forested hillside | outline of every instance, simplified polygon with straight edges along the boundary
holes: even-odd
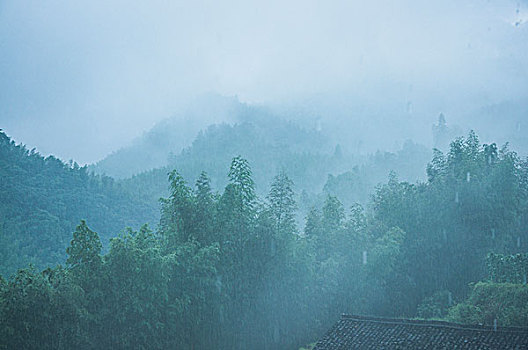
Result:
[[[293,121],[267,107],[242,103],[238,99],[209,94],[202,97],[184,111],[155,125],[132,144],[113,153],[88,168],[99,174],[105,174],[121,180],[123,185],[135,193],[157,201],[159,197],[167,195],[166,174],[176,168],[185,178],[196,178],[203,170],[209,174],[213,189],[220,190],[228,182],[222,166],[239,154],[251,162],[258,193],[264,196],[275,172],[286,170],[295,182],[299,190],[315,195],[321,191],[329,174],[336,176],[350,171],[363,182],[362,193],[350,195],[354,201],[366,202],[376,184],[386,180],[390,171],[396,171],[402,179],[413,181],[426,178],[424,168],[432,153],[428,148],[407,140],[401,147],[390,152],[380,151],[370,154],[362,154],[353,149],[339,145],[329,133],[317,127],[315,117],[290,116]]]
[[[80,167],[74,163],[66,164],[52,156],[45,158],[34,150],[28,150],[22,145],[17,145],[4,133],[0,132],[0,273],[6,276],[29,263],[36,265],[39,269],[48,266],[53,266],[65,259],[65,250],[71,238],[71,233],[81,219],[87,219],[100,234],[105,243],[127,226],[136,227],[146,222],[156,224],[159,204],[140,200],[129,194],[111,178],[104,176],[96,176],[89,174],[86,167]]]
[[[157,201],[159,197],[167,196],[166,174],[174,168],[186,178],[197,178],[202,171],[206,171],[210,177],[213,190],[221,190],[226,184],[228,179],[222,168],[235,156],[240,155],[252,163],[253,176],[257,185],[256,190],[259,195],[265,196],[267,188],[272,181],[273,175],[281,171],[287,172],[298,188],[297,198],[302,204],[300,210],[303,217],[313,204],[321,208],[324,201],[323,188],[325,193],[335,194],[339,191],[341,198],[347,206],[357,202],[365,204],[369,201],[376,185],[387,180],[390,171],[396,171],[403,180],[414,181],[426,179],[425,167],[432,153],[424,146],[408,141],[404,143],[401,149],[394,152],[379,151],[370,155],[362,155],[354,154],[338,145],[332,144],[324,134],[313,129],[307,129],[270,113],[264,109],[246,107],[244,121],[233,125],[228,124],[212,125],[200,132],[191,145],[179,153],[170,155],[168,166],[150,170],[119,181],[125,188],[150,202]]]
[[[528,164],[506,147],[480,143],[472,132],[468,137],[454,140],[446,154],[436,152],[427,169],[427,181],[414,183],[400,181],[394,173],[385,184],[379,186],[365,209],[358,204],[346,209],[337,196],[327,195],[321,209],[312,207],[302,228],[296,224],[296,185],[284,170],[275,174],[266,196],[258,196],[250,164],[245,158],[235,157],[226,171],[228,182],[221,193],[213,193],[208,175],[203,172],[194,181],[185,178],[174,169],[169,176],[170,193],[163,201],[158,229],[129,230],[113,239],[108,252],[103,253],[99,237],[84,220],[76,228],[69,246],[65,265],[40,272],[33,268],[24,269],[6,280],[0,280],[0,344],[10,348],[171,348],[176,344],[183,349],[294,349],[319,337],[342,312],[351,313],[415,317],[448,317],[460,321],[496,322],[500,325],[517,325],[527,319],[522,304],[527,297],[521,274],[526,273],[526,258],[507,258],[513,254],[526,251],[527,234],[525,230],[528,210]],[[487,293],[499,297],[509,309],[481,309],[495,302],[486,297]],[[470,282],[487,281],[470,287]],[[518,283],[509,287],[502,282]]]
[[[423,324],[429,348],[501,348],[495,337],[521,349],[528,338],[528,17],[527,1],[317,1],[4,1],[0,2],[0,350],[36,349],[81,350],[131,349],[226,350],[302,350],[346,346],[336,338],[352,334],[364,349],[420,348],[422,342],[412,328]],[[334,324],[339,335],[328,342],[318,341]],[[362,328],[354,327],[380,321],[384,327]],[[383,329],[390,337],[376,336]]]
[[[171,117],[157,123],[150,129],[137,138],[129,145],[122,147],[89,167],[89,170],[118,179],[125,178],[153,169],[167,166],[170,153],[178,154],[192,143],[199,131],[214,123],[231,122],[229,123],[243,122],[252,108],[238,101],[237,97],[226,97],[211,93],[200,96],[186,106],[182,107]]]
[[[413,300],[418,300],[432,295],[439,290],[449,291],[456,299],[465,295],[468,282],[478,281],[486,276],[485,258],[488,252],[511,254],[526,251],[528,235],[525,229],[528,211],[527,201],[528,187],[528,163],[520,158],[506,146],[499,148],[494,144],[481,144],[474,133],[470,133],[467,138],[461,138],[452,142],[448,154],[436,152],[427,168],[428,182],[415,184],[397,181],[395,177],[379,188],[372,204],[374,217],[386,227],[397,226],[405,232],[404,253],[394,276],[398,281],[391,289],[394,301],[403,306],[405,299],[408,306],[398,312],[411,315],[415,312]]]
[[[327,194],[339,195],[346,207],[355,203],[367,204],[377,184],[386,180],[390,171],[396,171],[406,180],[414,181],[425,177],[424,167],[430,154],[426,148],[408,141],[397,153],[381,152],[367,156],[358,156],[345,151],[338,145],[332,145],[321,132],[306,129],[272,114],[265,109],[237,104],[241,111],[237,116],[245,122],[232,125],[226,124],[212,125],[200,133],[188,148],[168,158],[170,165],[144,172],[127,179],[115,180],[108,176],[90,174],[89,168],[63,162],[53,157],[45,158],[21,145],[16,145],[3,133],[2,152],[3,189],[6,199],[1,210],[5,242],[0,249],[6,258],[2,260],[0,271],[7,275],[31,262],[40,267],[64,262],[64,251],[71,231],[79,220],[86,219],[100,233],[105,247],[109,238],[129,226],[136,227],[148,221],[154,228],[159,220],[159,198],[168,196],[167,175],[174,168],[186,178],[197,178],[202,171],[208,172],[213,192],[224,187],[228,180],[223,167],[239,154],[252,163],[257,194],[264,197],[275,173],[282,171],[287,172],[297,186],[295,199],[300,203],[296,218],[297,223],[302,225],[304,218],[313,205],[321,209]],[[131,149],[131,159],[125,159],[123,153],[119,153],[124,163],[120,163],[119,169],[136,166],[136,153]],[[173,134],[170,127],[165,137]],[[158,153],[167,149],[161,147]]]
[[[172,169],[176,169],[187,178],[195,178],[204,170],[210,175],[213,188],[218,191],[228,182],[223,167],[234,157],[240,154],[253,163],[255,181],[261,186],[256,190],[263,194],[275,172],[283,168],[295,170],[294,177],[299,180],[301,187],[321,188],[327,174],[335,170],[344,170],[353,162],[359,160],[351,155],[345,161],[333,158],[334,145],[322,134],[314,130],[307,130],[272,114],[263,108],[251,107],[245,106],[237,116],[242,121],[235,124],[214,124],[199,132],[190,146],[177,153],[167,154],[167,166],[142,173],[131,178],[123,180],[123,184],[148,194],[154,194],[158,197],[166,194],[166,174]]]

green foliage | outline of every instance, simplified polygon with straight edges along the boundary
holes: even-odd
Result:
[[[498,151],[495,145],[481,145],[476,135],[471,132],[467,138],[459,138],[452,142],[449,152],[445,155],[437,150],[427,169],[428,179],[426,183],[411,184],[399,181],[393,174],[386,185],[379,187],[373,199],[374,235],[380,235],[391,227],[400,227],[405,233],[401,258],[394,268],[403,274],[401,281],[392,286],[392,292],[403,296],[396,302],[402,306],[402,312],[411,316],[416,313],[418,302],[440,290],[451,290],[455,299],[461,299],[466,295],[468,283],[484,279],[486,275],[486,255],[491,252],[513,254],[526,249],[524,243],[528,237],[524,225],[527,219],[528,207],[527,203],[528,186],[525,180],[528,167],[516,155],[505,147]]]
[[[489,253],[486,259],[490,281],[497,283],[510,283],[525,284],[527,283],[528,269],[528,253],[522,254],[509,255]]]
[[[169,263],[163,255],[157,239],[147,226],[143,226],[138,232],[128,229],[119,237],[112,239],[110,250],[105,257],[104,266],[104,274],[111,277],[107,280],[107,284],[101,287],[104,294],[104,306],[100,311],[103,316],[101,320],[101,327],[105,334],[104,344],[108,348],[130,348],[145,349],[162,347],[168,331],[164,323],[168,315],[167,310],[170,306],[168,300],[168,277]],[[112,327],[106,331],[105,327]]]
[[[348,152],[343,148],[341,152],[334,153],[334,147],[323,133],[301,127],[262,109],[243,106],[239,123],[233,125],[223,124],[210,126],[199,133],[190,146],[180,151],[181,148],[174,148],[167,166],[155,169],[143,168],[143,172],[132,172],[142,160],[142,152],[138,152],[138,162],[131,161],[125,149],[121,154],[124,160],[118,163],[112,155],[108,160],[116,161],[114,167],[125,168],[108,174],[120,175],[124,172],[134,176],[116,182],[121,186],[150,205],[155,206],[160,197],[167,197],[166,174],[174,168],[186,179],[197,179],[202,171],[207,172],[212,190],[221,191],[229,181],[223,167],[239,154],[251,163],[254,182],[260,185],[271,183],[275,174],[283,170],[296,185],[296,189],[300,192],[304,191],[310,200],[296,199],[299,206],[298,221],[302,220],[312,206],[322,207],[327,194],[337,196],[346,208],[358,202],[366,206],[377,184],[386,180],[387,174],[392,170],[397,171],[401,178],[411,181],[425,178],[424,168],[430,157],[430,149],[407,140],[397,152],[379,152],[366,156],[359,156]],[[261,186],[256,189],[258,195],[263,196],[267,195],[267,188]],[[166,147],[160,147],[160,153]]]
[[[304,234],[310,239],[312,239],[320,235],[322,230],[321,223],[321,219],[319,211],[314,207],[312,207],[312,208],[308,213],[305,220]]]
[[[1,291],[0,320],[0,348],[15,349],[53,349],[84,348],[86,344],[86,335],[81,325],[85,313],[81,305],[82,299],[82,291],[68,278],[68,272],[62,268],[48,269],[40,273],[31,266],[29,268],[20,270],[10,278],[8,282]]]
[[[236,156],[238,157],[233,158],[230,168],[228,176],[231,184],[235,187],[236,192],[240,193],[242,201],[242,205],[251,205],[256,198],[255,191],[255,186],[254,182],[252,178],[252,173],[251,169],[247,160],[242,158],[241,156]]]
[[[215,227],[217,211],[217,195],[213,194],[210,183],[210,179],[206,173],[202,172],[196,182],[195,189],[195,208],[194,229],[197,241],[201,242],[205,245],[209,245],[216,241],[216,232]]]
[[[168,199],[162,199],[162,212],[160,224],[165,238],[168,249],[174,249],[179,243],[187,240],[193,236],[193,220],[194,208],[193,197],[191,188],[187,186],[182,176],[175,170],[169,173],[170,195]]]
[[[339,200],[334,196],[328,196],[322,209],[322,222],[323,230],[329,233],[334,232],[342,228],[343,222],[345,218],[345,212],[343,206]]]
[[[449,308],[452,302],[452,297],[450,291],[439,291],[426,298],[418,305],[417,312],[417,316],[421,318],[428,319],[440,319],[446,316]]]
[[[74,232],[72,241],[70,242],[70,246],[65,250],[68,255],[66,262],[70,267],[75,268],[78,266],[101,264],[101,259],[100,255],[102,247],[98,234],[88,228],[86,221],[82,220]]]
[[[297,207],[294,197],[293,184],[285,172],[281,171],[274,179],[271,185],[270,191],[268,195],[268,200],[270,203],[270,209],[275,220],[276,224],[276,230],[278,233],[287,232],[292,233],[296,231],[295,214]]]
[[[528,323],[528,285],[505,283],[479,282],[473,286],[468,298],[462,303],[458,304],[449,310],[448,319],[456,322],[474,324],[479,324],[494,325],[494,320],[497,320],[497,325],[502,326],[518,326],[525,327]]]
[[[223,192],[215,194],[209,175],[201,173],[192,188],[177,171],[169,172],[168,197],[161,199],[161,217],[155,233],[143,225],[139,231],[128,229],[111,241],[108,251],[103,250],[99,236],[82,220],[75,230],[67,254],[66,266],[37,272],[36,268],[23,269],[6,280],[0,278],[0,348],[92,349],[97,348],[268,349],[295,349],[321,335],[341,312],[400,316],[440,317],[444,316],[451,299],[464,300],[468,283],[485,277],[486,253],[493,252],[507,255],[488,255],[492,280],[518,280],[526,255],[517,255],[527,238],[523,226],[527,219],[528,166],[505,148],[498,150],[492,145],[480,145],[475,135],[471,133],[468,138],[455,140],[447,156],[436,151],[428,170],[428,182],[413,184],[399,180],[395,173],[390,173],[388,182],[378,187],[367,209],[356,203],[346,209],[337,196],[323,192],[317,205],[308,212],[303,233],[298,233],[295,219],[296,201],[293,182],[284,170],[273,179],[266,202],[258,199],[250,163],[239,155],[232,160]],[[500,325],[526,324],[527,285],[497,283],[476,283],[466,301],[448,310],[450,319],[460,322],[488,323],[498,318]],[[36,229],[61,224],[61,217],[38,211],[30,217],[43,221],[32,223]],[[0,253],[8,254],[3,246]]]
[[[144,202],[126,190],[118,183],[106,176],[95,176],[89,173],[86,167],[80,167],[75,163],[66,164],[52,156],[44,158],[34,150],[28,150],[22,145],[17,145],[4,133],[0,131],[0,229],[0,274],[8,276],[29,263],[33,263],[38,269],[64,262],[66,258],[65,250],[69,243],[72,232],[81,219],[86,219],[100,234],[104,243],[126,226],[139,226],[146,222],[157,222],[159,217],[157,203]]]

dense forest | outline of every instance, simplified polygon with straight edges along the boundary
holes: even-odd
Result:
[[[283,170],[295,182],[297,191],[295,198],[300,205],[296,215],[296,223],[302,227],[305,216],[313,206],[322,208],[326,195],[339,193],[340,200],[347,207],[357,202],[366,205],[376,185],[386,180],[389,171],[396,171],[403,179],[412,181],[425,178],[424,168],[431,153],[423,146],[408,141],[397,152],[383,152],[362,156],[351,154],[337,145],[332,145],[328,136],[314,129],[303,128],[296,123],[288,121],[261,107],[254,107],[221,99],[220,102],[233,104],[228,111],[235,111],[234,118],[240,122],[233,124],[213,124],[198,134],[190,146],[177,153],[172,153],[163,144],[174,145],[179,134],[174,131],[178,127],[165,128],[166,121],[152,129],[139,144],[147,149],[132,147],[113,154],[100,164],[92,167],[80,167],[74,162],[65,163],[52,156],[45,158],[38,153],[12,141],[5,133],[1,134],[0,153],[0,174],[4,180],[0,185],[2,195],[0,228],[5,234],[0,237],[0,273],[8,275],[31,261],[38,269],[64,262],[66,248],[75,225],[83,218],[101,235],[104,248],[108,247],[109,239],[128,226],[138,228],[145,222],[155,228],[159,221],[159,198],[168,196],[167,175],[175,167],[186,179],[197,178],[203,170],[209,174],[213,191],[221,190],[227,183],[228,178],[224,168],[238,154],[251,162],[257,194],[264,197],[275,173]],[[103,174],[94,174],[94,170],[101,169],[104,164],[115,173],[134,173],[128,167],[141,172],[131,177],[117,180]],[[149,170],[143,161],[145,153],[155,154],[154,159],[166,158],[167,165]]]
[[[111,179],[87,174],[85,169],[40,156],[15,145],[4,134],[6,161],[1,168],[33,181],[19,191],[32,192],[47,179],[37,167],[50,162],[57,165],[55,172],[73,185],[55,193],[79,194],[80,203],[103,207],[108,223],[88,212],[64,210],[71,203],[52,193],[43,196],[59,209],[45,214],[54,219],[40,222],[41,212],[7,212],[9,208],[23,207],[9,202],[29,198],[14,195],[8,181],[2,184],[5,211],[2,237],[21,249],[30,245],[47,246],[22,234],[61,230],[52,228],[63,220],[80,222],[65,247],[65,263],[42,270],[31,265],[0,280],[0,346],[9,349],[175,348],[192,349],[295,349],[318,338],[343,312],[402,317],[444,318],[460,322],[523,326],[528,324],[527,246],[528,195],[528,163],[506,147],[481,143],[475,133],[453,140],[446,154],[436,150],[426,169],[427,178],[417,182],[401,181],[393,171],[364,203],[344,204],[339,197],[343,189],[356,182],[362,169],[329,178],[317,200],[310,204],[303,220],[298,219],[298,210],[309,202],[298,194],[293,168],[277,169],[267,191],[256,191],[257,182],[248,160],[237,155],[224,165],[227,181],[220,192],[205,171],[192,178],[178,168],[168,173],[168,194],[162,199],[158,226],[145,225],[138,229],[128,228],[110,240],[107,250],[98,232],[112,232],[145,220],[153,206],[137,207],[124,183],[104,184]],[[16,215],[34,215],[36,225],[31,229],[12,229],[4,223],[15,222]],[[5,271],[21,263],[21,259],[6,264]]]
[[[180,151],[157,145],[175,143],[170,141],[178,136],[179,132],[171,132],[176,126],[163,128],[166,124],[173,125],[175,121],[167,121],[155,127],[138,140],[138,144],[148,144],[147,150],[155,149],[156,158],[166,157],[165,165],[151,170],[146,164],[136,173],[130,172],[129,165],[134,163],[133,170],[144,157],[145,151],[138,150],[136,146],[125,148],[111,155],[90,168],[99,173],[118,174],[134,174],[117,181],[130,192],[154,206],[160,197],[167,197],[166,175],[173,169],[177,169],[185,179],[196,179],[203,170],[210,176],[212,190],[220,190],[227,184],[228,178],[224,169],[233,157],[240,155],[251,163],[257,194],[266,196],[267,188],[272,181],[274,174],[284,170],[296,185],[296,199],[300,203],[297,218],[300,225],[312,206],[322,207],[326,194],[340,194],[340,199],[346,207],[358,202],[366,206],[377,184],[386,180],[391,170],[397,172],[402,180],[413,182],[426,179],[425,167],[432,154],[428,148],[408,140],[395,151],[380,151],[370,154],[356,154],[338,144],[332,143],[332,138],[324,132],[289,120],[263,107],[257,107],[234,102],[229,111],[233,112],[234,123],[213,124],[198,133],[191,144]],[[442,130],[438,133],[445,138],[449,130]]]
[[[291,1],[0,1],[0,295],[0,350],[38,349],[331,350],[350,348],[386,349],[528,349],[528,47],[528,1],[348,1],[295,0]]]
[[[80,167],[75,163],[66,164],[52,156],[44,157],[34,150],[29,150],[22,145],[17,145],[0,129],[0,274],[9,275],[21,267],[31,263],[40,268],[54,265],[65,260],[65,250],[71,238],[71,233],[81,219],[87,219],[101,235],[101,239],[106,242],[126,226],[136,227],[147,222],[155,224],[158,219],[158,204],[144,201],[131,194],[112,178],[105,176],[95,176],[88,171],[86,166]]]

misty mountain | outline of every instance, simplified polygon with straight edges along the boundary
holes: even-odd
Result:
[[[304,108],[253,105],[239,102],[236,97],[226,97],[215,94],[207,94],[200,97],[170,118],[158,123],[127,147],[123,147],[90,167],[94,172],[122,179],[138,174],[140,178],[159,175],[156,181],[163,190],[148,191],[157,196],[165,193],[165,177],[169,169],[175,168],[189,179],[196,179],[202,169],[209,173],[214,187],[219,189],[226,183],[226,175],[222,165],[239,154],[247,158],[253,165],[257,183],[269,183],[273,174],[282,168],[288,169],[299,189],[316,192],[321,189],[328,174],[338,175],[366,162],[378,162],[377,169],[365,170],[363,177],[370,178],[367,193],[378,183],[385,180],[389,171],[394,170],[405,180],[413,181],[424,178],[423,170],[430,153],[427,148],[448,149],[450,142],[474,128],[486,140],[496,140],[500,143],[510,141],[520,154],[528,154],[528,139],[522,132],[523,120],[528,113],[528,104],[519,100],[487,105],[471,109],[434,114],[428,108],[412,107],[412,100],[389,95],[382,106],[374,101],[359,102],[357,98],[332,100],[325,102],[315,100]],[[400,166],[396,160],[391,164],[376,161],[373,156],[379,157],[385,152],[396,154],[410,150],[409,138],[424,145],[414,166]],[[338,143],[342,158],[340,161],[330,160]],[[322,158],[314,162],[302,160],[304,153],[314,156]],[[155,171],[150,175],[140,174],[156,168],[165,170]]]
[[[226,185],[228,170],[225,165],[234,157],[240,155],[249,161],[257,184],[257,192],[263,199],[274,176],[283,169],[292,179],[301,205],[297,219],[300,223],[312,206],[321,207],[326,196],[321,193],[337,195],[347,207],[357,202],[367,203],[377,184],[386,180],[389,173],[393,170],[405,180],[413,181],[425,178],[424,168],[430,156],[429,149],[408,141],[399,152],[379,152],[366,156],[358,156],[335,144],[320,131],[303,127],[274,114],[265,108],[245,105],[233,99],[217,100],[224,106],[216,110],[225,112],[224,117],[240,121],[236,123],[213,124],[198,133],[190,145],[178,153],[166,153],[176,142],[171,132],[181,133],[186,128],[191,129],[198,126],[192,119],[179,123],[174,120],[165,121],[146,133],[133,147],[125,148],[96,165],[96,169],[111,165],[115,174],[129,174],[146,167],[156,167],[125,179],[117,180],[107,176],[91,174],[88,167],[80,167],[73,163],[67,164],[52,156],[45,158],[35,151],[28,151],[23,145],[17,145],[4,134],[2,146],[3,158],[3,197],[10,199],[2,203],[3,256],[10,266],[2,266],[2,271],[9,273],[31,261],[38,266],[51,265],[62,262],[70,233],[81,219],[85,219],[101,235],[104,243],[127,226],[135,227],[147,222],[154,227],[159,223],[159,198],[168,196],[167,177],[174,168],[192,184],[203,170],[210,176],[212,189],[219,191]],[[36,240],[36,222],[42,223]],[[166,157],[166,165],[160,166],[164,153]]]
[[[422,182],[425,178],[424,164],[427,164],[432,152],[424,146],[408,140],[400,149],[394,152],[380,151],[365,157],[361,164],[357,165],[342,173],[333,174],[329,174],[323,189],[323,194],[335,196],[343,203],[346,208],[358,203],[365,205],[369,202],[378,185],[387,181],[391,174],[395,175],[400,179],[411,182]],[[320,206],[322,205],[324,198],[319,199]]]
[[[399,325],[416,325],[415,319],[474,333],[491,330],[517,348],[528,349],[528,113],[528,0],[404,1],[111,1],[0,1],[0,294],[0,349],[46,349],[323,350],[325,342],[318,341],[341,314],[355,315],[360,322],[391,317],[389,333],[397,336]],[[459,339],[463,348],[502,348],[489,338],[467,336]],[[420,348],[420,339],[416,335],[385,341],[385,347]],[[376,348],[371,333],[350,331],[365,348]],[[444,339],[430,337],[432,349],[450,347]]]
[[[279,117],[260,107],[251,107],[241,104],[237,118],[242,121],[234,124],[214,124],[199,132],[191,145],[176,153],[168,154],[166,166],[146,171],[127,179],[119,180],[125,188],[147,200],[153,201],[167,194],[167,175],[173,168],[190,181],[197,178],[203,170],[210,176],[212,189],[219,190],[227,183],[228,170],[225,166],[234,157],[240,155],[250,161],[255,179],[263,184],[269,184],[272,178],[281,170],[287,171],[294,180],[298,188],[310,188],[314,191],[321,189],[329,171],[345,171],[350,162],[343,163],[341,154],[334,155],[334,145],[320,132],[303,128],[294,123]],[[257,187],[257,191],[262,195],[265,188]],[[348,159],[356,164],[355,156],[349,156]]]
[[[432,153],[428,148],[410,141],[405,142],[402,147],[392,152],[380,151],[370,154],[357,154],[338,144],[332,143],[332,138],[317,128],[290,121],[262,107],[239,104],[236,117],[240,122],[232,124],[214,124],[199,132],[192,144],[177,154],[173,153],[167,158],[168,165],[141,173],[119,181],[130,192],[152,203],[167,194],[167,173],[175,168],[186,180],[192,182],[204,171],[210,176],[212,189],[220,191],[226,184],[228,170],[225,166],[233,158],[239,155],[248,160],[251,166],[257,187],[257,192],[265,198],[267,186],[278,172],[285,171],[294,183],[298,195],[303,197],[301,209],[301,219],[311,206],[321,206],[325,198],[320,196],[321,191],[334,194],[334,188],[343,188],[337,194],[347,207],[357,202],[366,204],[377,184],[386,180],[391,171],[396,172],[402,180],[412,181],[423,180],[425,176],[425,167]],[[354,172],[354,181],[349,175]]]
[[[192,143],[199,131],[214,123],[242,120],[247,113],[248,106],[239,102],[236,97],[226,97],[215,94],[204,94],[182,107],[171,117],[156,123],[150,130],[146,131],[129,145],[114,152],[88,168],[98,174],[103,174],[117,178],[126,178],[145,171],[168,165],[168,158],[171,153],[179,153],[183,148],[187,147]]]
[[[484,140],[497,140],[500,144],[508,142],[519,154],[524,156],[528,155],[528,134],[526,130],[528,127],[528,102],[525,98],[521,100],[506,100],[499,103],[489,104],[483,106],[477,109],[467,117],[467,123],[475,125],[475,129],[481,136]]]

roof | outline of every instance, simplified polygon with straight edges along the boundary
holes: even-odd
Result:
[[[315,350],[377,349],[470,349],[489,350],[493,349],[502,350],[513,349],[517,350],[528,349],[528,328],[506,327],[495,327],[476,325],[463,325],[449,322],[437,321],[381,318],[349,315],[342,315],[341,319],[329,330],[323,338],[316,343]]]

